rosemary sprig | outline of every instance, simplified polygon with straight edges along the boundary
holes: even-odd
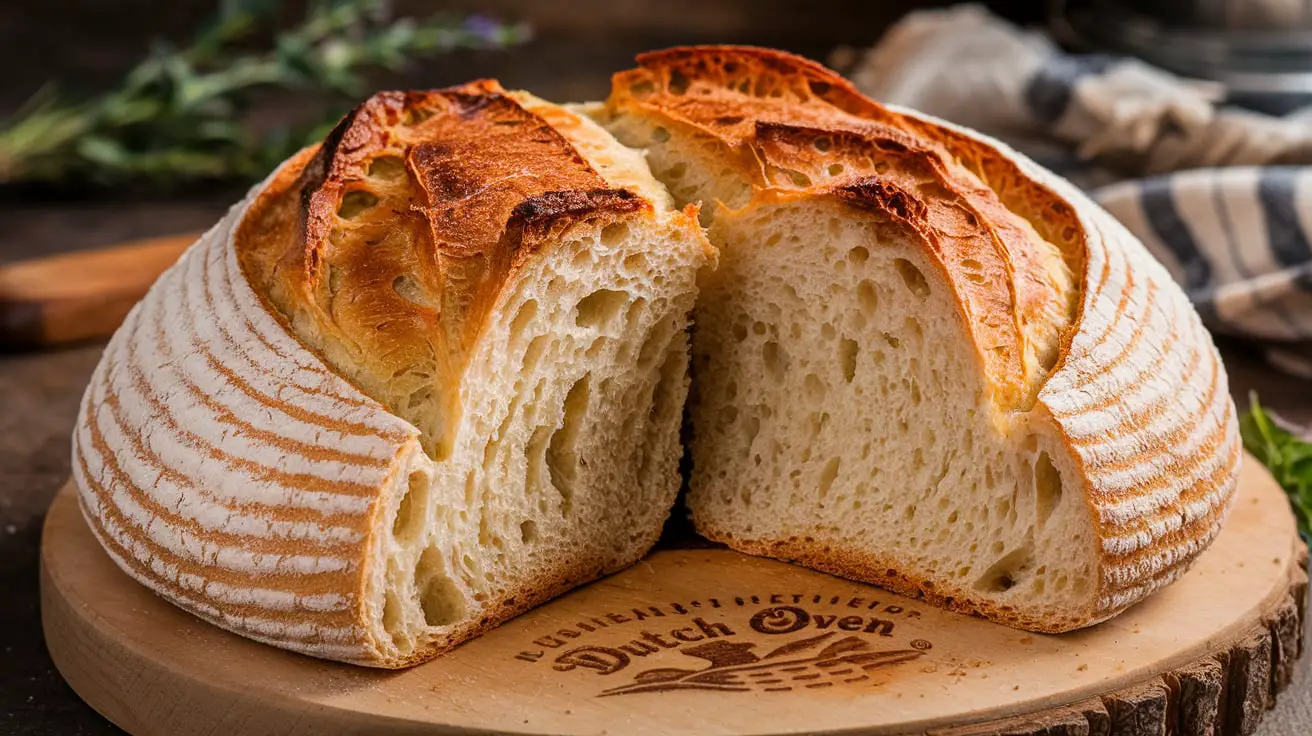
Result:
[[[463,48],[501,48],[527,39],[527,29],[478,17],[389,18],[385,0],[321,0],[312,4],[299,24],[275,37],[272,48],[252,51],[244,46],[270,19],[280,3],[276,0],[222,0],[218,14],[184,49],[157,42],[147,57],[130,70],[117,90],[79,101],[48,84],[0,125],[0,184],[30,181],[60,182],[86,181],[107,186],[140,179],[159,184],[202,179],[251,179],[262,175],[296,149],[320,137],[344,110],[346,99],[364,95],[368,69],[398,69],[411,58]],[[317,119],[257,134],[241,121],[254,92],[269,89],[301,90],[325,93],[332,105]]]
[[[1297,519],[1300,531],[1306,536],[1312,533],[1312,444],[1280,425],[1279,420],[1265,411],[1259,402],[1256,394],[1250,394],[1250,410],[1240,419],[1240,429],[1244,447],[1269,469],[1276,480],[1288,494]]]

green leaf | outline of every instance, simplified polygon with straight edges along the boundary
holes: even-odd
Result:
[[[1244,447],[1270,470],[1273,476],[1290,497],[1291,504],[1296,514],[1301,532],[1308,535],[1312,524],[1312,444],[1300,438],[1277,424],[1261,405],[1256,394],[1250,394],[1250,409],[1240,420],[1240,430]]]
[[[269,48],[254,48],[246,44],[282,5],[278,0],[220,0],[216,18],[198,31],[189,47],[180,50],[163,41],[154,42],[148,55],[126,74],[119,88],[91,99],[71,100],[47,85],[16,113],[0,122],[0,184],[23,180],[84,180],[110,184],[140,179],[161,184],[212,178],[248,179],[259,177],[299,147],[320,138],[349,106],[345,98],[364,93],[370,68],[400,68],[413,58],[457,48],[497,48],[526,39],[527,30],[478,17],[389,18],[391,4],[385,0],[312,0],[300,24],[277,34]],[[264,90],[305,90],[319,94],[332,108],[323,125],[317,119],[266,137],[252,135],[241,119],[254,93]]]
[[[90,162],[112,168],[120,167],[126,164],[129,157],[128,151],[117,141],[108,138],[96,136],[87,136],[78,141],[77,146],[78,153]]]

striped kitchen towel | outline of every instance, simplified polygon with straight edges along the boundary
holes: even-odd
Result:
[[[1275,366],[1312,378],[1312,110],[1278,118],[1218,105],[1219,88],[1184,80],[1133,59],[1064,53],[1041,32],[1024,31],[974,5],[910,14],[861,58],[834,59],[864,92],[883,101],[913,108],[995,135],[1080,185],[1137,235],[1184,287],[1212,331],[1261,341]]]

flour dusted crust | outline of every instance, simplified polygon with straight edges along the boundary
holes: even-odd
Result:
[[[366,661],[372,650],[359,608],[374,517],[380,513],[381,492],[419,463],[418,431],[391,415],[325,367],[263,307],[241,273],[232,244],[233,231],[249,202],[237,206],[160,279],[111,341],[85,395],[74,439],[73,473],[91,530],[121,567],[170,601],[216,624],[255,639],[322,657]]]
[[[74,439],[74,473],[83,510],[97,538],[122,569],[180,607],[243,636],[313,656],[373,666],[400,667],[423,661],[571,587],[634,562],[655,541],[678,487],[678,420],[686,386],[686,328],[698,268],[714,255],[695,223],[696,210],[676,211],[639,159],[584,117],[488,81],[445,90],[378,94],[345,118],[322,145],[299,153],[258,186],[163,275],[111,341],[85,395]],[[628,422],[590,391],[649,423]],[[622,494],[630,503],[622,514],[609,494]]]
[[[617,74],[602,119],[626,144],[660,147],[672,138],[681,153],[668,160],[653,157],[653,168],[679,198],[710,190],[720,202],[703,201],[703,212],[744,212],[770,204],[843,202],[854,211],[866,211],[919,245],[954,294],[958,319],[968,331],[999,422],[1050,441],[1071,473],[1066,488],[1083,499],[1093,533],[1088,548],[1070,552],[1091,559],[1093,586],[1078,604],[1035,611],[1022,601],[998,605],[951,581],[915,575],[878,549],[845,549],[818,532],[814,537],[765,538],[745,534],[718,511],[698,513],[696,468],[694,472],[694,515],[700,531],[745,551],[782,557],[935,601],[950,608],[1041,631],[1062,631],[1104,620],[1183,574],[1220,529],[1235,486],[1241,452],[1235,415],[1218,353],[1182,291],[1126,230],[1076,189],[997,141],[909,111],[890,109],[865,98],[841,77],[812,62],[779,52],[737,47],[692,47],[641,55],[636,69]],[[713,182],[680,188],[691,176],[687,156],[722,169]]]

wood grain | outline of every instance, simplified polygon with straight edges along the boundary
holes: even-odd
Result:
[[[49,346],[109,336],[162,272],[169,267],[196,238],[194,233],[131,242],[104,249],[64,254],[0,266],[0,349]]]
[[[1302,654],[1301,625],[1307,588],[1306,555],[1282,492],[1256,462],[1249,461],[1227,528],[1185,578],[1110,622],[1069,635],[1037,635],[946,612],[864,585],[721,549],[662,549],[634,567],[532,611],[430,663],[402,672],[375,671],[315,660],[240,639],[181,612],[122,574],[100,550],[67,490],[51,507],[42,543],[42,610],[48,646],[59,669],[80,696],[133,734],[454,733],[476,731],[535,733],[928,733],[936,736],[1205,734],[1212,736],[1250,734],[1287,682],[1291,663]]]

